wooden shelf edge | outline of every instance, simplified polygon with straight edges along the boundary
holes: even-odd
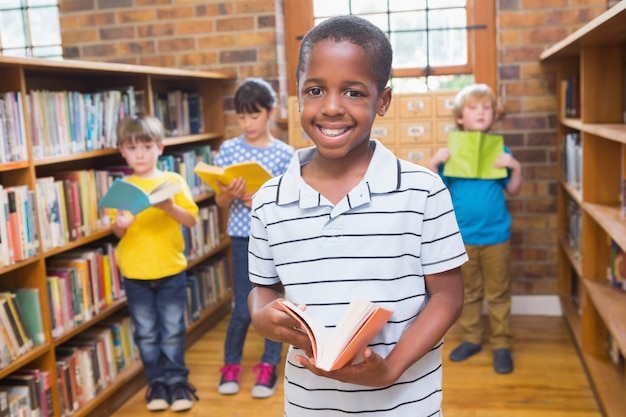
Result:
[[[569,295],[560,295],[559,297],[560,299],[564,318],[569,327],[577,347],[582,346],[582,327],[581,318],[580,314],[578,310],[578,306],[571,300]]]
[[[603,38],[608,33],[611,35],[612,22],[617,16],[626,11],[626,2],[619,2],[605,12],[577,30],[562,40],[543,51],[540,55],[540,61],[549,61],[555,58],[573,56],[580,52],[581,45],[586,41],[596,38]],[[613,33],[613,36],[609,36],[609,39],[626,39],[626,32],[621,32]]]
[[[11,363],[7,364],[4,368],[0,369],[0,379],[4,378],[17,370],[23,367],[37,358],[45,354],[49,349],[51,343],[48,342],[41,345],[37,345],[32,348],[28,351],[14,359]]]
[[[563,251],[566,255],[572,267],[575,271],[578,276],[582,278],[582,264],[580,258],[576,256],[567,238],[565,237],[560,237],[559,243]]]
[[[621,211],[619,207],[615,205],[608,205],[592,203],[583,203],[582,206],[583,210],[589,214],[600,226],[621,248],[626,249],[626,218],[621,215]]]
[[[598,405],[606,417],[624,417],[624,410],[626,410],[626,402],[624,394],[626,390],[626,386],[624,374],[608,359],[602,359],[581,351],[580,355],[595,395],[598,400]]]
[[[593,302],[593,306],[601,317],[607,328],[616,342],[622,354],[626,356],[626,322],[624,319],[626,316],[626,292],[620,289],[612,287],[607,283],[599,282],[587,279],[583,279],[586,290]]]

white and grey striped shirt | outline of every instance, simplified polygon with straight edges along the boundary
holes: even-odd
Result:
[[[385,357],[427,302],[424,275],[442,272],[458,267],[467,259],[448,191],[439,177],[423,167],[398,159],[378,141],[372,140],[374,154],[363,180],[335,206],[303,181],[300,168],[314,157],[316,151],[313,147],[298,151],[285,174],[266,183],[253,199],[249,255],[250,280],[260,285],[283,284],[286,298],[298,304],[306,304],[308,313],[331,329],[349,302],[355,297],[367,299],[393,311],[393,316],[370,345],[373,350]],[[417,362],[393,385],[383,388],[364,387],[318,377],[302,367],[292,358],[301,351],[290,349],[285,372],[285,416],[294,417],[320,416],[439,416],[441,404],[441,341],[432,351]]]

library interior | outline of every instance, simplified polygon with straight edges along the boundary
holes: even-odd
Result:
[[[225,363],[225,344],[237,303],[248,297],[235,282],[239,242],[250,240],[250,271],[266,267],[252,260],[256,252],[274,256],[272,244],[253,236],[262,198],[251,197],[260,188],[283,187],[271,178],[285,174],[239,158],[220,168],[224,143],[253,134],[246,117],[266,113],[269,139],[289,145],[297,158],[320,139],[302,105],[325,95],[324,86],[300,90],[300,78],[318,45],[314,41],[303,60],[300,48],[308,32],[337,16],[356,15],[380,28],[394,52],[388,87],[392,101],[374,119],[369,137],[401,161],[446,185],[472,265],[480,250],[502,242],[468,241],[454,194],[461,184],[496,183],[508,217],[505,295],[496,296],[486,287],[473,302],[481,328],[476,341],[462,313],[429,354],[440,355],[440,416],[626,417],[626,1],[441,0],[399,1],[353,0],[143,0],[89,1],[51,0],[0,3],[0,417],[119,417],[185,414],[264,417],[288,415],[286,391],[294,388],[305,369],[288,355],[298,349],[283,343],[279,364],[265,364],[266,341],[251,321],[239,363]],[[184,360],[188,374],[172,385],[150,381],[147,351],[139,333],[140,315],[127,280],[157,288],[162,277],[127,277],[124,241],[139,242],[138,235],[118,229],[124,212],[133,221],[166,211],[180,224],[181,270],[171,273],[184,276]],[[477,83],[494,93],[493,124],[483,132],[463,132],[458,92]],[[181,182],[148,193],[129,149],[155,157],[155,172],[175,173]],[[136,131],[129,145],[118,145],[120,121],[148,114],[160,121],[162,142]],[[250,77],[266,80],[276,95],[271,111],[256,101],[242,107],[237,87]],[[323,116],[349,119],[356,80]],[[506,193],[513,168],[490,163],[501,152],[520,164],[520,191]],[[498,297],[505,298],[506,343],[489,337],[499,326],[491,312]],[[371,334],[369,352],[385,352],[386,328],[401,323],[391,310],[379,335]],[[348,411],[317,407],[327,395],[315,393],[307,415],[344,416]],[[185,199],[197,210],[192,227],[172,215]],[[440,273],[415,273],[424,289],[425,305],[433,301],[427,283]],[[220,202],[246,174],[249,186],[225,205]],[[248,228],[233,224],[233,208],[254,219]],[[451,157],[436,173],[429,165],[444,149]],[[464,314],[468,309],[468,265],[457,267],[465,285]],[[365,415],[400,416],[403,409],[359,411]],[[345,305],[334,304],[335,321],[321,324],[334,329]],[[504,371],[496,356],[505,350],[512,361]],[[176,358],[161,359],[153,368],[175,367]],[[303,219],[313,203],[302,199],[299,214]],[[162,337],[154,335],[152,343],[165,352]],[[340,286],[357,297],[356,283]],[[355,213],[370,210],[361,205],[348,207]],[[313,317],[324,303],[307,308]],[[463,209],[480,201],[478,193]],[[173,393],[183,383],[183,398]]]

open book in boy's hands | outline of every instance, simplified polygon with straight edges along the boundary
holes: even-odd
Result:
[[[315,364],[317,368],[327,371],[336,370],[358,359],[362,352],[383,327],[391,316],[392,312],[366,300],[357,298],[351,302],[341,317],[337,325],[334,329],[327,328],[288,300],[280,300],[280,304],[284,311],[300,323],[302,330],[306,332],[311,342]]]
[[[128,211],[135,215],[153,205],[157,204],[170,198],[180,191],[180,186],[178,182],[174,181],[166,181],[160,184],[148,193],[144,192],[141,188],[129,182],[122,179],[117,179],[112,183],[107,192],[98,203],[98,208],[110,208]]]
[[[218,181],[225,185],[230,184],[235,178],[243,177],[246,182],[245,192],[251,192],[256,191],[268,180],[273,177],[268,170],[259,163],[255,161],[237,163],[227,167],[221,167],[200,162],[194,167],[194,172],[204,181],[217,193],[221,193],[220,189],[217,185]]]
[[[454,131],[449,133],[447,146],[450,152],[450,157],[444,165],[443,175],[449,177],[484,179],[498,179],[507,177],[507,168],[494,168],[493,164],[500,153],[504,152],[504,144],[503,137],[499,135],[493,135],[477,131]]]

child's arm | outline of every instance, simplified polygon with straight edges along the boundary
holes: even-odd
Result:
[[[505,167],[511,170],[510,178],[507,185],[506,190],[509,195],[514,196],[520,192],[522,183],[522,179],[521,164],[511,154],[503,152],[498,155],[493,165],[496,168],[501,168]]]
[[[244,198],[246,194],[245,191],[246,182],[244,178],[240,177],[235,179],[228,185],[222,185],[218,180],[217,184],[221,191],[221,193],[216,195],[215,201],[218,206],[224,208],[229,207],[233,200],[238,199],[244,199],[244,204],[247,202]],[[251,200],[251,195],[248,201],[248,206],[250,206]]]
[[[277,307],[276,300],[284,298],[284,291],[281,283],[270,286],[261,286],[253,283],[253,287],[248,296],[248,304],[253,326],[258,333],[264,338],[293,345],[295,347],[302,349],[307,355],[312,356],[312,348],[308,336],[301,331],[297,330],[298,322],[292,318],[279,307]]]
[[[195,226],[196,222],[196,219],[191,213],[180,206],[174,203],[173,199],[168,199],[164,201],[154,205],[154,207],[158,208],[164,211],[171,217],[175,220],[182,225],[190,228]]]
[[[420,359],[434,347],[456,321],[460,315],[463,307],[463,282],[460,267],[449,271],[425,276],[429,299],[425,307],[407,329],[394,348],[387,357],[383,358],[368,348],[364,350],[363,355],[364,361],[355,365],[348,365],[339,370],[328,372],[322,371],[315,367],[309,358],[301,356],[297,357],[301,364],[315,374],[345,382],[368,386],[384,387],[394,383],[414,363]]]
[[[448,148],[440,148],[433,156],[429,162],[428,167],[432,172],[437,173],[440,165],[444,163],[448,160],[450,156],[450,152]]]

